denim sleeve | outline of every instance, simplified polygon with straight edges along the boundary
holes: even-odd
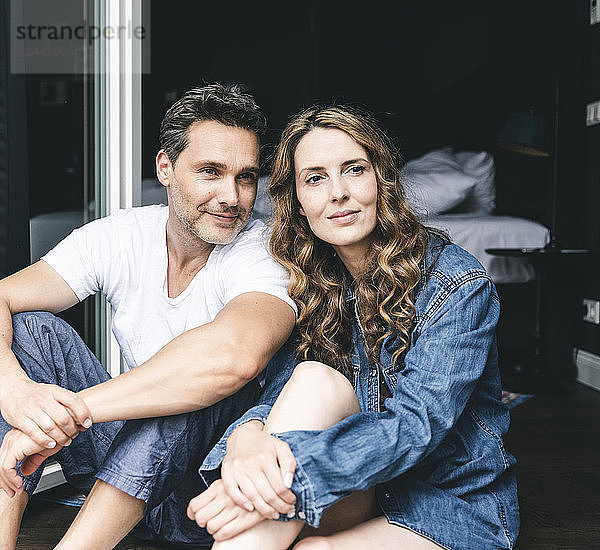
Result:
[[[296,517],[314,527],[318,527],[323,511],[336,501],[356,490],[363,490],[396,477],[415,466],[436,448],[457,421],[486,365],[499,315],[499,302],[491,280],[478,274],[438,293],[430,303],[424,319],[418,325],[416,339],[413,333],[413,345],[405,357],[405,366],[399,375],[393,397],[385,401],[386,410],[382,412],[363,412],[350,416],[327,430],[319,431],[291,431],[276,435],[288,443],[297,461],[297,467],[292,488],[297,497]]]
[[[283,387],[290,378],[296,364],[295,353],[297,345],[297,340],[293,334],[273,357],[265,369],[265,385],[257,403],[242,416],[228,427],[224,434],[207,455],[199,469],[200,474],[207,480],[207,476],[201,473],[214,470],[219,467],[225,455],[227,440],[233,431],[240,425],[253,420],[258,420],[264,423],[269,415],[271,409]]]

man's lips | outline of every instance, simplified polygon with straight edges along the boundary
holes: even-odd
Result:
[[[204,213],[208,214],[217,220],[222,222],[229,223],[235,221],[239,216],[239,214],[225,213],[219,213],[207,211],[204,211]]]
[[[238,217],[238,214],[224,213],[219,213],[207,211],[204,212],[206,213],[216,217],[228,219],[234,219]]]

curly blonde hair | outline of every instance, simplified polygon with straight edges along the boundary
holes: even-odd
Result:
[[[300,309],[297,325],[300,340],[296,356],[303,360],[317,360],[333,367],[350,376],[351,371],[353,303],[345,300],[344,287],[351,284],[357,300],[358,315],[365,335],[365,350],[370,361],[378,363],[383,340],[395,330],[399,343],[393,354],[393,362],[408,348],[415,310],[412,296],[421,278],[420,263],[424,255],[432,230],[423,226],[406,204],[400,178],[399,158],[390,140],[369,116],[347,106],[312,107],[295,116],[284,130],[275,155],[269,191],[273,201],[272,235],[270,241],[270,249],[275,258],[289,270],[291,278],[288,290]],[[312,128],[334,128],[345,132],[364,148],[374,169],[377,181],[377,221],[366,271],[353,281],[335,256],[332,246],[314,235],[300,209],[295,187],[294,156],[298,143]]]

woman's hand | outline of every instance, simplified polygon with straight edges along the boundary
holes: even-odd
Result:
[[[208,489],[190,501],[187,510],[187,516],[201,527],[205,528],[212,535],[216,541],[224,541],[241,533],[266,519],[256,510],[250,512],[240,507],[230,498],[224,488],[223,480],[219,479],[212,484]]]
[[[223,461],[221,471],[224,490],[236,505],[250,512],[255,510],[264,518],[277,519],[280,513],[286,515],[293,513],[295,509],[296,497],[290,489],[296,467],[296,461],[287,443],[263,431],[263,425],[257,420],[240,425],[230,436],[227,443],[227,451]]]

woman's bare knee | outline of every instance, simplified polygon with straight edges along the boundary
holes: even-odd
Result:
[[[313,536],[303,539],[293,547],[293,550],[331,550],[331,546],[327,538],[328,537]]]
[[[331,367],[322,363],[314,361],[305,361],[298,364],[295,368],[289,382],[294,382],[294,384],[301,384],[309,387],[312,391],[316,391],[324,393],[330,398],[332,393],[348,398],[355,397],[354,389],[350,382],[343,374]]]
[[[352,385],[344,375],[328,366],[314,361],[306,361],[297,365],[290,379],[284,387],[274,406],[267,422],[268,429],[272,432],[278,432],[296,429],[324,429],[336,423],[349,415],[360,412],[360,406]]]

